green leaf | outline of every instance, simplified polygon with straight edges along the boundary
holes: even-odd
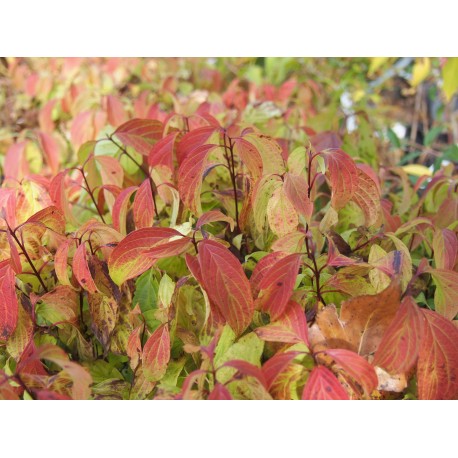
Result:
[[[159,283],[152,269],[150,269],[137,278],[136,283],[136,288],[135,293],[133,299],[133,305],[139,304],[142,312],[143,313],[149,310],[157,308],[157,302],[159,287]]]

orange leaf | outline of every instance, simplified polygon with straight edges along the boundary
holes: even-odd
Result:
[[[81,243],[75,253],[73,260],[73,272],[77,280],[81,287],[90,293],[95,293],[99,291],[92,277],[91,272],[89,268],[85,244]]]
[[[5,340],[12,334],[16,327],[18,318],[18,303],[15,288],[15,275],[10,265],[9,259],[4,261],[0,262],[0,339]]]
[[[137,118],[130,120],[118,127],[114,133],[124,145],[131,147],[144,156],[148,156],[154,144],[162,138],[163,125],[160,121],[149,119],[140,119]]]

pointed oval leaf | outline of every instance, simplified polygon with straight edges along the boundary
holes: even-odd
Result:
[[[381,224],[382,220],[382,213],[380,192],[376,184],[372,178],[360,169],[357,169],[357,184],[354,188],[353,194],[351,200],[357,204],[363,211],[365,218],[366,225],[371,226],[377,224]]]
[[[299,222],[297,213],[293,205],[286,195],[283,185],[274,190],[272,196],[269,200],[267,206],[267,216],[270,228],[278,237],[282,237],[296,230]]]
[[[165,374],[170,357],[170,337],[167,323],[163,324],[156,329],[146,342],[141,356],[144,376],[147,380],[152,382],[160,380]]]
[[[298,213],[304,216],[309,224],[313,213],[314,205],[309,196],[308,195],[308,186],[304,177],[299,175],[294,175],[290,173],[286,173],[284,179],[284,190],[286,195]]]
[[[427,272],[430,273],[436,286],[434,298],[435,308],[436,311],[450,320],[454,319],[458,312],[458,272],[444,269],[428,269]]]
[[[317,366],[312,371],[303,390],[302,397],[303,400],[348,400],[349,398],[347,393],[333,373],[330,370],[323,366]]]
[[[277,320],[284,312],[293,291],[300,264],[300,254],[290,254],[278,260],[265,274],[259,285],[260,291],[257,299],[255,303],[255,307],[268,313],[273,321]]]
[[[116,284],[120,285],[129,279],[137,276],[144,272],[152,266],[157,259],[168,257],[180,254],[188,249],[192,244],[191,240],[172,228],[161,228],[153,227],[141,229],[132,232],[120,242],[112,252],[108,262],[109,271],[111,277]]]
[[[155,210],[153,198],[150,181],[147,178],[139,187],[134,199],[133,206],[133,214],[135,226],[138,229],[149,227],[153,226],[155,213]]]
[[[74,275],[81,287],[90,293],[95,293],[99,291],[95,283],[89,268],[85,243],[81,243],[75,253],[73,260],[73,271]]]
[[[457,260],[458,252],[458,240],[455,232],[448,229],[438,229],[435,230],[433,241],[434,257],[436,268],[439,269],[453,270]]]
[[[204,240],[198,246],[199,251],[198,256],[204,288],[209,296],[211,302],[219,311],[237,335],[240,335],[248,326],[251,322],[254,312],[254,306],[249,282],[240,263],[234,255],[224,246],[216,242],[208,240]]]
[[[438,314],[429,310],[421,309],[425,319],[425,329],[420,348],[418,360],[417,371],[418,394],[420,399],[432,400],[449,399],[458,400],[458,328],[445,318]]]
[[[162,138],[163,124],[159,121],[151,119],[140,119],[137,118],[130,120],[118,127],[114,133],[124,145],[131,147],[144,156],[148,156],[154,144]]]
[[[112,216],[114,228],[122,234],[126,235],[127,231],[126,226],[128,206],[129,206],[131,196],[138,188],[137,186],[133,186],[122,190],[116,198],[114,203]]]
[[[375,354],[373,365],[382,367],[391,374],[397,374],[408,373],[416,364],[422,338],[424,326],[424,319],[420,309],[412,298],[409,296],[404,298],[398,311],[392,322],[386,330]]]
[[[15,275],[8,259],[4,261],[0,262],[0,340],[6,340],[11,335],[17,326],[18,316],[18,302],[15,287]]]
[[[326,350],[326,354],[332,357],[337,364],[339,366],[356,381],[361,385],[367,395],[369,395],[377,388],[378,380],[374,367],[367,362],[364,358],[353,352],[345,349],[333,349],[331,350]]]

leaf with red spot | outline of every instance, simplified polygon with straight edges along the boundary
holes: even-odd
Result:
[[[73,260],[73,272],[77,280],[81,287],[90,293],[94,294],[99,291],[95,283],[90,270],[87,257],[86,247],[84,243],[80,244],[75,253]]]
[[[162,138],[163,124],[159,121],[151,119],[140,119],[136,118],[131,120],[130,120],[118,127],[114,133],[119,140],[125,145],[131,147],[144,156],[148,156],[154,144]]]
[[[358,187],[358,170],[352,158],[340,149],[329,149],[321,152],[326,164],[326,176],[328,177],[331,189],[331,205],[337,210],[343,208],[353,197]]]
[[[283,315],[279,317],[276,321],[265,326],[257,328],[254,332],[258,335],[259,338],[265,341],[292,343],[290,344],[304,342],[308,347],[308,329],[304,310],[303,310],[299,304],[293,301],[290,301]]]
[[[415,365],[417,361],[424,329],[424,318],[420,309],[412,298],[409,296],[404,298],[398,311],[392,322],[386,330],[375,354],[373,365],[382,367],[391,374],[397,374],[408,373]]]
[[[277,320],[283,313],[293,292],[294,287],[300,264],[300,254],[290,254],[280,259],[272,266],[268,270],[263,277],[259,285],[259,293],[255,303],[256,308],[268,313],[273,321]]]
[[[152,266],[157,259],[168,257],[180,254],[187,250],[192,244],[191,240],[172,228],[161,228],[153,227],[151,228],[145,228],[132,232],[120,242],[112,252],[108,262],[109,271],[111,277],[116,284],[120,285],[129,279],[137,276],[144,272]]]
[[[234,255],[224,246],[216,242],[208,240],[203,240],[198,246],[199,251],[198,256],[204,288],[210,298],[210,302],[221,314],[237,335],[240,335],[248,326],[252,320],[254,312],[254,306],[249,282],[240,263]]]
[[[146,342],[141,356],[143,372],[146,379],[152,382],[160,380],[165,374],[170,357],[170,352],[171,348],[170,343],[170,337],[167,323],[163,324],[156,329]]]
[[[455,400],[458,399],[458,328],[445,318],[438,314],[429,310],[421,309],[425,319],[425,326],[418,358],[417,372],[418,394],[420,399],[432,400],[449,399]]]
[[[18,317],[18,302],[15,287],[15,274],[11,267],[9,260],[0,262],[0,339],[4,340],[8,339],[15,329],[17,325]]]
[[[178,173],[178,189],[182,200],[186,207],[190,209],[194,213],[198,215],[202,213],[200,194],[204,174],[207,167],[210,154],[216,149],[220,147],[216,145],[204,145],[198,147],[190,152],[180,166]]]
[[[339,366],[356,381],[361,385],[367,395],[369,395],[377,388],[378,380],[374,367],[368,363],[366,359],[351,351],[344,349],[333,349],[331,350],[326,350],[326,354],[332,357],[337,364]]]
[[[361,170],[357,168],[357,185],[354,190],[351,200],[359,206],[363,212],[365,219],[366,226],[371,226],[376,224],[380,224],[382,220],[381,195],[377,185],[371,177]]]
[[[139,187],[135,196],[132,208],[133,210],[133,215],[135,226],[138,229],[149,227],[153,226],[155,213],[155,209],[151,186],[149,179],[145,179]]]
[[[271,230],[279,237],[284,236],[296,230],[299,222],[297,213],[292,203],[285,192],[284,186],[281,186],[274,190],[272,195],[267,204],[267,217]]]
[[[333,373],[327,368],[323,366],[317,366],[312,371],[303,390],[302,397],[303,400],[348,400],[349,398],[347,393]]]

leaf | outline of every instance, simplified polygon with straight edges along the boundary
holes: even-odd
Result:
[[[280,317],[284,312],[293,291],[301,260],[299,254],[291,254],[281,258],[274,263],[264,275],[259,285],[259,295],[255,302],[255,307],[268,313],[273,321]]]
[[[63,322],[76,323],[78,312],[78,294],[72,287],[65,285],[57,285],[53,290],[40,297],[35,309],[36,314],[50,323],[55,324],[59,322]]]
[[[30,316],[24,309],[21,304],[18,310],[18,318],[17,325],[14,331],[7,341],[6,348],[8,352],[14,359],[18,360],[26,348],[33,336],[34,329],[34,325]]]
[[[335,376],[330,370],[323,366],[317,366],[312,371],[303,390],[302,396],[302,400],[348,400],[349,398],[347,393]]]
[[[173,155],[176,142],[178,136],[177,132],[172,132],[160,140],[154,145],[149,154],[148,159],[148,163],[150,167],[165,166],[172,171],[174,170]]]
[[[18,317],[18,302],[15,289],[15,275],[10,265],[9,259],[4,261],[0,262],[0,340],[7,340],[16,328]]]
[[[46,162],[52,171],[53,175],[57,174],[59,170],[60,158],[61,154],[60,150],[59,145],[55,139],[48,133],[42,132],[38,132],[37,136],[39,144],[43,152]]]
[[[250,278],[250,284],[254,299],[259,295],[261,282],[265,276],[274,265],[281,259],[288,255],[286,252],[276,251],[268,254],[259,260],[254,269]]]
[[[434,297],[435,310],[440,314],[452,321],[458,313],[458,272],[444,269],[434,269],[430,268],[425,271],[430,273],[436,286]]]
[[[329,180],[331,189],[331,205],[336,210],[343,208],[353,197],[358,188],[358,170],[354,162],[349,155],[339,149],[324,150],[320,153],[324,158],[326,166],[326,174]]]
[[[160,121],[149,119],[140,119],[137,118],[130,120],[118,127],[114,133],[117,137],[124,145],[132,147],[136,151],[144,156],[148,156],[154,144],[162,138],[163,125]]]
[[[142,326],[138,326],[137,328],[132,331],[128,339],[126,350],[127,356],[129,357],[131,370],[135,371],[140,361],[142,352],[142,346],[140,338],[142,330]]]
[[[200,195],[203,177],[208,164],[208,160],[210,153],[220,146],[214,145],[202,145],[192,150],[181,164],[178,173],[178,188],[180,196],[184,204],[188,208],[194,213],[198,215],[202,214]]]
[[[262,160],[263,168],[263,175],[274,173],[281,174],[285,171],[285,165],[282,154],[282,149],[279,143],[274,139],[265,135],[256,133],[249,133],[244,135],[243,139],[255,147]],[[254,166],[250,168],[254,171],[255,167]]]
[[[267,210],[269,202],[273,195],[274,191],[282,186],[282,180],[276,175],[265,175],[255,185],[252,196],[253,215],[256,228],[259,231],[264,231],[268,228],[267,214]]]
[[[272,196],[269,200],[267,206],[267,216],[270,228],[277,236],[282,237],[296,230],[299,222],[298,220],[298,216],[293,205],[286,195],[283,185],[274,190]]]
[[[372,296],[366,295],[352,298],[342,303],[341,308],[340,319],[344,326],[349,341],[355,348],[358,354],[365,356],[375,352],[379,345],[386,329],[392,321],[400,305],[401,292],[399,281],[394,279],[388,287],[380,293]]]
[[[458,254],[458,242],[456,234],[452,231],[448,229],[443,229],[437,228],[434,233],[432,247],[434,251],[434,258],[436,269],[453,270],[457,260]]]
[[[262,176],[263,172],[263,163],[262,158],[258,150],[254,145],[243,138],[235,138],[233,149],[235,154],[239,156],[242,162],[246,167],[254,180],[258,180]]]
[[[339,366],[349,375],[361,385],[367,395],[369,395],[378,387],[378,379],[374,367],[363,358],[354,352],[344,349],[334,349],[330,350],[326,350],[326,354],[332,357],[337,364]]]
[[[425,329],[420,348],[418,360],[417,372],[418,394],[420,399],[438,400],[439,399],[458,399],[458,329],[450,321],[438,314],[429,310],[421,309],[425,319]]]
[[[413,69],[412,76],[410,83],[412,87],[416,87],[428,77],[430,73],[431,69],[431,63],[429,57],[416,57]]]
[[[275,355],[267,360],[262,367],[263,372],[266,380],[267,388],[270,390],[278,377],[283,373],[296,357],[297,357],[302,353],[298,351],[287,351],[289,352],[275,354]]]
[[[370,226],[381,223],[382,217],[381,198],[380,193],[376,184],[372,178],[360,169],[357,169],[357,185],[354,189],[354,193],[351,199],[354,202],[361,208],[364,214],[366,225]]]
[[[259,338],[265,341],[290,343],[292,344],[302,342],[308,346],[308,329],[304,310],[303,310],[299,304],[291,300],[286,309],[285,313],[275,321],[265,326],[257,328],[254,332],[258,335]]]
[[[235,221],[231,217],[224,215],[221,211],[217,210],[212,210],[203,214],[197,221],[196,225],[196,229],[201,229],[202,226],[206,224],[210,224],[210,223],[223,221],[229,223],[232,232],[234,231]]]
[[[157,259],[163,258],[180,254],[188,249],[192,244],[191,239],[183,236],[176,230],[169,228],[163,228],[154,227],[150,228],[145,228],[132,232],[120,242],[111,254],[108,264],[110,275],[114,282],[118,285],[120,285],[129,279],[137,276],[144,272],[152,266]]]
[[[145,344],[141,357],[144,376],[148,381],[153,382],[161,379],[165,374],[170,357],[170,337],[167,323],[157,327],[155,332],[151,335]]]
[[[104,348],[107,350],[111,335],[116,325],[118,317],[118,304],[114,297],[108,296],[98,293],[88,295],[88,304],[92,322],[91,329]]]
[[[127,116],[122,103],[118,97],[111,95],[107,95],[106,100],[106,104],[107,116],[109,124],[114,127],[118,126],[126,122]]]
[[[402,167],[402,168],[407,174],[412,175],[419,177],[423,176],[427,176],[431,177],[432,173],[430,169],[425,166],[421,164],[409,164]]]
[[[407,374],[416,364],[423,334],[424,324],[424,319],[419,307],[411,297],[407,296],[403,300],[400,307],[393,320],[386,330],[375,354],[373,365],[382,367],[391,374]]]
[[[313,212],[314,206],[308,195],[308,186],[306,180],[302,176],[289,173],[285,173],[284,180],[284,192],[298,213],[304,216],[307,222],[310,223]]]
[[[442,74],[444,82],[443,85],[443,90],[445,94],[447,102],[450,102],[453,96],[458,89],[458,57],[449,57],[445,63],[442,68]]]
[[[75,253],[72,264],[73,268],[73,272],[80,286],[85,290],[93,294],[99,291],[95,283],[89,268],[85,243],[81,243]]]
[[[221,367],[228,367],[236,369],[239,373],[245,376],[250,376],[255,378],[266,388],[267,386],[265,378],[263,373],[261,369],[247,361],[243,360],[231,360],[224,363]]]
[[[248,327],[251,322],[254,312],[254,306],[249,282],[238,260],[227,248],[216,242],[208,240],[203,240],[198,246],[198,259],[202,276],[203,286],[209,297],[212,305],[215,306],[238,336]]]
[[[232,397],[229,391],[224,385],[220,383],[216,383],[208,398],[208,400],[232,400]]]
[[[127,234],[127,226],[126,228],[128,205],[129,207],[130,199],[134,192],[138,190],[137,186],[132,186],[122,190],[118,196],[116,197],[112,212],[113,227],[122,234],[125,235]]]
[[[150,181],[146,178],[140,186],[135,196],[132,208],[133,208],[133,214],[135,226],[138,230],[139,229],[153,226],[155,213],[155,209],[151,187]]]
[[[69,361],[68,357],[64,351],[55,345],[45,344],[36,350],[35,354],[33,355],[32,359],[43,359],[51,361],[59,366],[69,375],[73,382],[71,390],[72,398],[77,399],[84,400],[89,398],[91,392],[90,389],[90,385],[92,382],[92,378],[85,368],[76,363]]]

